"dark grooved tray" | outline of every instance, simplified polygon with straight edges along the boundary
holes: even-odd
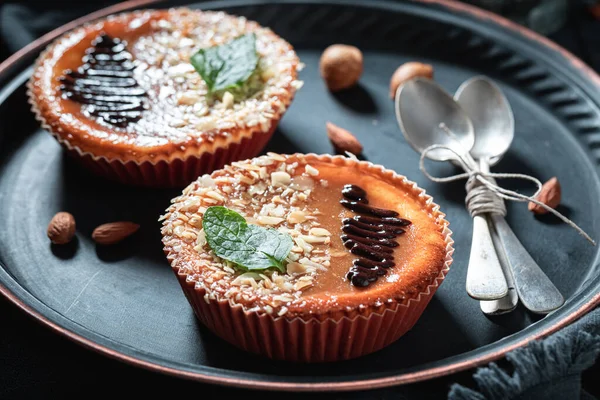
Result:
[[[514,108],[517,132],[512,148],[495,170],[531,174],[544,180],[556,175],[564,185],[562,210],[596,239],[600,238],[599,186],[600,134],[600,86],[598,77],[569,54],[535,35],[498,18],[455,3],[439,0],[395,3],[339,1],[231,1],[197,4],[193,7],[217,8],[260,21],[294,44],[307,67],[300,75],[305,83],[269,146],[268,151],[325,153],[332,151],[323,129],[327,120],[351,129],[365,145],[365,158],[407,175],[429,191],[447,214],[456,242],[455,261],[449,275],[415,328],[398,342],[374,355],[333,365],[297,365],[275,362],[243,353],[215,337],[198,324],[162,254],[157,218],[177,191],[158,191],[127,188],[94,178],[65,158],[56,142],[37,126],[26,102],[24,84],[32,71],[29,67],[45,43],[43,38],[0,67],[0,222],[0,291],[24,310],[57,331],[89,347],[132,364],[183,377],[245,387],[296,390],[375,388],[425,379],[482,364],[532,340],[551,333],[584,314],[600,301],[600,281],[597,264],[598,252],[571,229],[551,218],[534,218],[523,204],[509,204],[508,221],[523,243],[567,298],[566,306],[544,318],[534,317],[520,308],[506,317],[486,318],[463,290],[472,225],[463,205],[464,190],[461,183],[440,185],[428,182],[418,169],[418,157],[401,137],[388,96],[388,80],[397,65],[412,59],[433,63],[437,82],[453,92],[463,80],[480,73],[498,81]],[[357,44],[365,53],[365,72],[358,87],[335,95],[328,93],[318,75],[318,56],[327,45],[338,42]],[[107,249],[96,248],[88,237],[98,223],[122,219],[142,223],[141,232],[125,243]],[[46,222],[59,210],[70,210],[78,220],[78,242],[66,247],[51,247],[45,235]],[[121,4],[98,16],[132,7],[168,7],[185,3],[141,1]],[[431,170],[442,175],[455,172],[449,165],[434,165]],[[506,184],[513,189],[529,190],[523,186]]]

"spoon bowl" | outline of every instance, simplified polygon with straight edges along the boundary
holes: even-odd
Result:
[[[396,114],[399,125],[407,141],[417,152],[421,153],[431,145],[445,145],[460,154],[470,151],[475,141],[473,124],[457,102],[441,87],[431,80],[424,78],[415,78],[402,85],[396,92],[395,107]],[[434,149],[427,153],[428,158],[437,161],[446,161],[456,159],[456,155],[446,149]],[[444,124],[448,129],[443,129],[439,124]]]
[[[502,157],[510,147],[514,137],[514,116],[508,101],[496,84],[482,76],[476,76],[464,82],[456,92],[454,98],[466,113],[472,122],[475,135],[474,144],[470,151],[472,157],[476,159],[487,159],[490,165],[495,165]]]

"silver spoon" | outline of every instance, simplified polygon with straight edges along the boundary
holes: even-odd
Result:
[[[508,286],[508,294],[501,299],[485,301],[480,301],[480,308],[484,314],[491,315],[499,315],[508,313],[512,311],[517,307],[519,299],[515,286],[514,279],[509,262],[497,232],[489,216],[487,216],[488,224],[492,234],[492,239],[502,267]]]
[[[399,125],[407,141],[420,154],[428,147],[435,144],[443,144],[460,154],[468,152],[474,144],[474,135],[472,122],[454,99],[441,87],[429,79],[415,78],[405,83],[397,90],[395,106]],[[466,286],[467,293],[473,298],[481,300],[492,300],[504,297],[509,291],[492,239],[487,220],[482,216],[474,216],[473,221],[473,236],[467,273]],[[428,158],[438,161],[451,161],[457,158],[454,153],[444,149],[435,149],[428,154]],[[444,124],[446,129],[440,129],[440,124]]]
[[[489,172],[489,165],[495,165],[502,157],[511,145],[514,134],[514,117],[506,99],[499,91],[494,91],[496,95],[486,97],[482,104],[473,104],[477,100],[481,100],[474,92],[487,94],[491,90],[489,81],[475,77],[464,82],[459,88],[454,97],[467,113],[471,119],[474,127],[475,137],[475,143],[470,152],[471,156],[480,163],[480,167],[485,172]],[[480,302],[480,308],[485,314],[496,315],[507,313],[515,309],[518,303],[518,296],[509,263],[497,233],[489,216],[488,220],[492,226],[492,237],[508,286],[508,294],[500,299]],[[493,149],[494,154],[490,154],[489,149]]]
[[[485,313],[500,313],[513,310],[519,297],[525,307],[533,313],[546,314],[564,305],[564,298],[558,290],[524,248],[502,215],[493,214],[488,217],[493,225],[498,238],[499,252],[506,256],[503,265],[505,274],[509,287],[509,292],[506,297],[492,302],[482,302],[481,307]],[[479,76],[468,80],[460,86],[454,97],[473,122],[475,134],[475,143],[470,152],[473,158],[479,161],[482,172],[489,172],[491,165],[495,165],[509,148],[514,136],[514,117],[508,101],[497,86],[485,77]]]

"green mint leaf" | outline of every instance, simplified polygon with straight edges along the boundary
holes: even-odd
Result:
[[[237,265],[242,269],[250,271],[263,270],[274,267],[282,272],[286,271],[284,261],[293,246],[293,242],[290,236],[274,229],[266,228],[255,225],[248,225],[243,217],[234,211],[221,206],[214,206],[207,209],[203,218],[203,228],[206,235],[207,243],[216,255]]]
[[[210,93],[228,90],[233,90],[241,87],[248,81],[258,67],[259,56],[256,50],[256,38],[254,33],[249,33],[238,37],[227,43],[218,46],[202,49],[191,57],[191,63],[207,84]]]

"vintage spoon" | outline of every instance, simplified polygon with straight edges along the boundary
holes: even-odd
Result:
[[[460,86],[454,97],[472,121],[475,134],[475,144],[470,150],[471,157],[479,161],[482,172],[489,172],[490,165],[495,165],[509,148],[514,136],[514,117],[508,101],[497,86],[487,78],[479,76],[468,80]],[[499,313],[516,307],[517,296],[510,287],[514,287],[523,305],[530,311],[540,314],[546,314],[564,305],[564,299],[562,295],[521,244],[502,215],[493,214],[488,216],[493,225],[506,258],[504,268],[509,287],[509,292],[506,298],[501,299],[496,302],[482,303],[480,308],[487,313]]]
[[[480,301],[480,308],[483,313],[489,315],[499,315],[508,313],[512,311],[517,307],[519,299],[515,286],[514,279],[509,262],[497,232],[489,216],[487,216],[488,222],[492,235],[492,239],[498,255],[502,269],[504,273],[508,286],[508,294],[501,299],[485,301]]]
[[[511,145],[514,134],[514,117],[506,99],[502,95],[489,97],[484,103],[485,107],[480,107],[472,102],[477,98],[472,95],[466,95],[473,91],[481,89],[484,94],[489,88],[481,88],[489,82],[477,77],[465,81],[459,88],[454,97],[467,113],[471,119],[474,126],[475,138],[475,143],[470,152],[473,158],[480,161],[480,166],[485,172],[489,172],[489,164],[495,165],[501,158]],[[480,302],[480,308],[485,314],[496,315],[507,313],[515,309],[518,303],[518,295],[515,287],[514,280],[510,266],[490,217],[487,216],[489,222],[492,226],[492,236],[508,286],[508,294],[500,299]],[[488,148],[496,150],[490,161],[485,156],[490,156]],[[485,130],[490,130],[499,133],[496,135],[486,134]],[[502,135],[507,135],[506,139],[502,139]]]
[[[459,154],[464,154],[470,150],[474,143],[473,124],[456,101],[441,87],[429,79],[415,78],[405,83],[397,90],[395,106],[399,125],[407,141],[419,154],[431,145],[440,144],[447,146]],[[473,221],[473,232],[471,250],[467,272],[466,287],[467,293],[472,297],[479,300],[491,300],[503,298],[509,291],[492,239],[487,220],[482,216],[474,216]],[[453,161],[457,155],[445,149],[435,149],[428,154],[428,158],[438,161]],[[440,129],[440,124],[444,124],[446,129]]]

